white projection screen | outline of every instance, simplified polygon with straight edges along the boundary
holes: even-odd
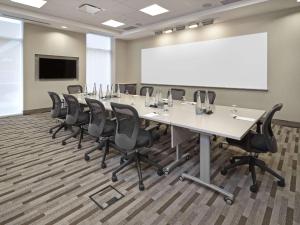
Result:
[[[144,84],[153,84],[209,87],[232,88],[244,89],[267,90],[267,33],[253,34],[200,42],[197,42],[145,49],[142,49],[141,56],[141,82]]]

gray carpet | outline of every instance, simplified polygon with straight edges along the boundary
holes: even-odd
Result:
[[[111,182],[111,173],[119,164],[119,156],[113,149],[108,157],[106,169],[101,169],[100,164],[102,152],[98,151],[92,155],[91,161],[87,162],[83,159],[84,152],[94,145],[93,139],[85,136],[82,150],[76,150],[77,139],[73,139],[65,146],[61,146],[61,140],[69,133],[63,131],[59,133],[57,139],[52,140],[48,132],[49,127],[55,124],[55,120],[49,119],[49,113],[5,118],[0,119],[0,224],[31,225],[49,225],[53,224],[66,225],[84,224],[88,225],[105,224],[115,225],[120,224],[150,224],[157,225],[162,224],[241,225],[260,224],[267,225],[300,224],[300,176],[298,164],[300,160],[299,149],[299,128],[290,128],[277,125],[273,126],[279,145],[279,152],[275,154],[268,154],[260,157],[270,166],[284,176],[286,180],[286,188],[278,187],[274,178],[270,175],[257,170],[260,189],[256,195],[249,191],[251,180],[247,167],[231,171],[226,177],[220,175],[220,166],[227,162],[231,155],[244,153],[231,147],[219,150],[217,141],[213,143],[212,156],[213,166],[212,170],[213,182],[236,194],[235,202],[231,207],[225,203],[222,196],[189,181],[179,181],[178,177],[184,170],[194,175],[199,174],[199,160],[198,149],[195,138],[183,145],[183,150],[191,152],[192,158],[166,176],[159,177],[153,168],[143,165],[143,171],[145,191],[139,192],[137,184],[138,179],[136,169],[130,166],[118,175],[118,183]],[[123,194],[122,198],[104,210],[100,209],[89,196],[111,185]],[[175,156],[175,150],[170,148],[170,136],[165,135],[151,152],[150,157],[158,160],[162,165],[166,165],[172,161]]]

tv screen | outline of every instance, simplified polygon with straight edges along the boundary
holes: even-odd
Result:
[[[78,58],[62,57],[43,57],[39,56],[38,59],[38,75],[39,79],[76,79],[77,77],[77,68]]]

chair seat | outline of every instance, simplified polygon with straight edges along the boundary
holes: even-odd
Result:
[[[251,131],[241,140],[236,140],[228,138],[226,139],[229,144],[235,146],[239,147],[248,152],[263,153],[264,153],[268,152],[268,148],[266,144],[264,136],[253,131]]]

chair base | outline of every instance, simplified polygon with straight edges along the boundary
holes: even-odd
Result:
[[[64,139],[62,141],[62,145],[66,145],[67,143],[66,141],[70,139],[71,138],[75,138],[79,135],[80,135],[78,144],[77,149],[80,149],[82,147],[81,144],[83,138],[84,130],[85,130],[84,128],[84,124],[79,124],[81,125],[73,125],[73,126],[78,128],[78,129],[74,131],[68,136]]]
[[[56,138],[56,134],[63,128],[65,128],[66,131],[66,126],[65,122],[63,122],[59,123],[60,124],[53,126],[51,129],[50,127],[49,133],[52,134],[52,139],[55,139]],[[54,133],[53,132],[54,129],[56,129]]]
[[[142,172],[141,167],[141,162],[144,162],[151,165],[152,166],[156,167],[158,169],[157,174],[160,176],[164,174],[162,166],[161,166],[157,163],[149,159],[147,155],[140,154],[139,152],[136,152],[127,158],[125,157],[121,157],[120,164],[120,165],[112,174],[112,181],[115,182],[118,180],[117,175],[117,173],[132,163],[136,163],[136,167],[139,179],[139,190],[142,191],[145,189],[143,182]]]
[[[229,169],[235,168],[242,165],[248,165],[250,173],[251,173],[253,185],[250,186],[250,191],[254,193],[258,192],[258,186],[256,178],[256,174],[255,167],[259,167],[262,171],[265,171],[269,173],[278,179],[277,183],[279,187],[284,187],[285,185],[285,179],[273,170],[268,167],[267,166],[263,160],[258,159],[258,154],[254,154],[254,155],[232,157],[230,160],[230,165],[224,167],[221,171],[221,175],[226,175]]]

